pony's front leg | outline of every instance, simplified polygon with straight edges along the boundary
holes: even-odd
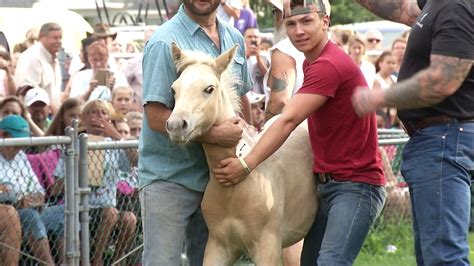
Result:
[[[203,265],[206,266],[231,266],[238,259],[239,255],[235,251],[231,251],[227,249],[222,245],[216,239],[209,235],[205,250],[204,256],[204,260]]]
[[[282,244],[281,236],[271,233],[267,234],[263,234],[254,250],[251,255],[252,261],[258,266],[277,266],[281,264]]]

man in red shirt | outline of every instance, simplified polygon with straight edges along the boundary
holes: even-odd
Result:
[[[355,87],[366,84],[360,69],[347,54],[336,45],[328,40],[327,33],[330,19],[326,12],[330,7],[327,0],[297,1],[285,1],[284,22],[289,38],[295,47],[305,54],[306,59],[303,66],[304,74],[304,83],[297,93],[285,107],[281,115],[264,134],[250,153],[245,157],[243,162],[236,158],[229,158],[220,162],[218,168],[214,169],[215,177],[224,185],[234,185],[245,178],[245,167],[253,169],[277,150],[299,124],[307,118],[314,159],[313,171],[319,180],[320,207],[312,228],[305,238],[301,261],[301,265],[344,265],[352,265],[361,248],[370,228],[382,209],[386,194],[384,187],[386,181],[382,169],[378,146],[375,114],[359,118],[352,107],[351,98]]]

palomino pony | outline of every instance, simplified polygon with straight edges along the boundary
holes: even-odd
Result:
[[[212,171],[201,206],[204,218],[209,230],[209,237],[205,252],[204,265],[232,265],[242,254],[246,254],[258,265],[280,265],[282,247],[287,247],[301,240],[310,229],[318,207],[316,185],[312,172],[312,164],[313,160],[307,130],[304,126],[299,126],[280,149],[254,170],[242,181],[235,186],[224,187],[213,178]],[[203,53],[180,50],[173,42],[172,51],[179,76],[172,86],[175,96],[175,106],[166,126],[170,137],[174,142],[185,143],[191,141],[207,130],[213,125],[236,115],[239,110],[239,98],[235,90],[234,78],[227,69],[232,62],[238,45],[214,59]],[[236,148],[227,148],[207,143],[202,143],[211,170],[222,159],[236,156]],[[244,131],[240,147],[245,146],[253,146],[256,140]],[[249,151],[243,149],[244,156]]]

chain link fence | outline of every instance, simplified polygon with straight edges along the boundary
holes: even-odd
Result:
[[[137,154],[138,141],[119,141],[82,134],[78,137],[74,129],[68,129],[68,136],[60,137],[44,137],[19,139],[0,139],[1,155],[0,168],[0,261],[6,265],[66,264],[71,265],[140,265],[143,238],[142,233],[140,205],[137,190],[138,183]],[[379,141],[385,173],[388,180],[387,190],[388,195],[383,214],[386,221],[391,220],[410,219],[410,204],[408,190],[400,174],[401,152],[408,137],[400,130],[380,130]]]
[[[384,173],[387,180],[386,191],[387,189],[387,196],[384,208],[382,214],[385,221],[392,222],[409,221],[411,218],[411,208],[408,187],[404,181],[400,171],[402,159],[402,153],[404,145],[408,140],[408,137],[404,131],[400,129],[379,129],[379,141]]]

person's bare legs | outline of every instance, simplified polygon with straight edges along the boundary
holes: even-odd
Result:
[[[56,248],[59,254],[58,255],[58,260],[59,258],[58,264],[61,265],[65,260],[64,240],[64,238],[60,237],[62,238],[58,238],[55,243],[56,243]]]
[[[92,265],[103,265],[103,255],[110,239],[111,234],[114,227],[117,222],[118,218],[118,213],[117,209],[111,207],[109,208],[103,208],[101,212],[101,218],[97,227],[96,234],[93,236],[91,236],[95,247],[95,251],[94,255],[92,259]]]
[[[121,258],[130,247],[133,242],[137,224],[137,219],[135,215],[131,212],[119,212],[119,219],[117,225],[118,234],[115,246],[115,250],[112,262],[115,262]],[[120,265],[125,265],[123,261]]]
[[[49,265],[54,265],[54,261],[52,257],[49,242],[47,238],[35,239],[33,237],[29,237],[28,244],[29,242],[29,247],[34,255],[36,257],[42,261],[46,262],[48,266]]]
[[[8,205],[0,204],[0,242],[2,246],[0,246],[0,256],[2,263],[7,266],[14,265],[18,265],[20,254],[19,252],[21,244],[22,234],[20,219],[17,212],[13,206]],[[8,247],[4,246],[2,245],[8,245]]]
[[[300,262],[301,254],[303,246],[303,241],[305,240],[301,240],[293,245],[283,249],[282,253],[283,261],[283,265],[286,266],[300,266]]]

